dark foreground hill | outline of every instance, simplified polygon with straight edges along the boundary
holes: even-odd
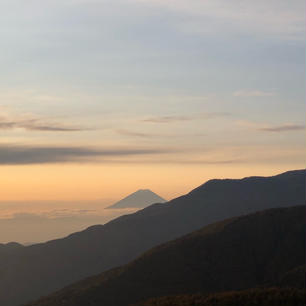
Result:
[[[302,289],[288,288],[268,288],[266,289],[254,289],[239,291],[228,292],[206,295],[193,295],[173,296],[149,300],[137,305],[138,306],[251,306],[305,306],[306,291]]]
[[[186,195],[163,204],[155,204],[136,213],[118,218],[104,225],[93,226],[81,232],[73,234],[65,238],[22,248],[0,262],[0,306],[15,306],[56,290],[76,281],[131,261],[145,251],[159,244],[176,238],[214,222],[229,218],[269,208],[301,205],[305,205],[305,170],[298,170],[271,177],[253,177],[237,180],[213,180],[208,182]]]
[[[245,289],[261,286],[273,286],[278,285],[285,275],[299,267],[305,265],[305,205],[300,207],[273,209],[212,224],[179,239],[166,243],[151,250],[127,265],[88,279],[66,288],[48,297],[27,306],[125,306],[141,302],[149,298],[170,295],[181,294],[218,292]]]
[[[6,243],[4,244],[0,243],[0,250],[1,254],[3,252],[10,252],[23,247],[23,245],[16,242],[8,242],[10,243]]]
[[[3,256],[4,258],[8,256],[12,253],[13,253],[17,250],[23,248],[24,246],[18,243],[14,242],[4,244],[0,243],[0,261]]]

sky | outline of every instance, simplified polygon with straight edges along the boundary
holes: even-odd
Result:
[[[27,0],[0,0],[0,186],[0,227],[10,224],[2,229],[12,235],[1,236],[0,241],[18,240],[27,242],[34,235],[22,236],[24,220],[39,219],[37,224],[63,217],[74,223],[73,230],[95,223],[104,222],[115,215],[105,215],[102,208],[138,189],[150,189],[167,199],[181,195],[212,178],[236,178],[253,175],[272,175],[288,170],[305,168],[305,20],[306,5],[304,0],[285,1],[281,0],[252,1],[224,0],[92,0]],[[48,237],[37,236],[38,241],[56,234],[48,231]],[[65,230],[55,232],[60,236]]]

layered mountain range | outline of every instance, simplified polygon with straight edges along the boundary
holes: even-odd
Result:
[[[71,283],[118,266],[122,266],[153,247],[199,229],[214,222],[271,208],[304,205],[305,201],[305,170],[289,171],[273,177],[251,177],[238,180],[211,180],[185,195],[165,203],[154,204],[133,214],[120,217],[104,225],[97,225],[64,238],[26,247],[18,248],[7,256],[3,256],[0,265],[0,305],[5,306],[15,306],[48,294]],[[265,272],[259,276],[257,283],[253,279],[249,279],[249,286],[264,283],[265,280],[273,282],[277,279]],[[172,256],[174,261],[178,260],[176,252],[165,257],[171,266]],[[219,266],[220,270],[212,271],[211,278],[220,273],[224,273],[223,266]],[[223,283],[224,287],[215,289],[222,290],[233,280],[229,278]],[[289,273],[290,267],[285,265],[284,274]],[[143,298],[149,296],[144,288]],[[228,248],[230,243],[222,236]],[[221,232],[227,227],[219,225]],[[251,271],[256,272],[254,264]],[[247,250],[240,250],[248,255]],[[117,272],[111,271],[112,276]],[[239,221],[232,221],[235,225]],[[123,271],[117,269],[118,274]],[[292,222],[297,222],[293,217]],[[241,241],[242,236],[236,242]],[[155,269],[151,266],[150,271]],[[120,277],[118,282],[123,281]]]
[[[304,287],[305,265],[305,205],[300,207],[273,209],[223,221],[210,225],[177,240],[169,242],[152,249],[125,266],[111,270],[68,287],[48,297],[28,305],[29,306],[126,306],[141,302],[153,297],[159,297],[167,295],[218,292],[247,289],[262,286],[289,286],[284,280],[289,273],[294,273],[296,281],[295,286]]]

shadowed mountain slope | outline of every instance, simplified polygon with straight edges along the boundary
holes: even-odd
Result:
[[[212,180],[203,185],[186,195],[163,204],[155,204],[133,214],[120,217],[104,225],[93,226],[81,232],[73,234],[65,238],[22,248],[0,262],[0,306],[15,306],[61,288],[73,282],[128,262],[152,247],[183,235],[200,228],[208,224],[228,218],[269,208],[301,205],[305,205],[305,170],[298,170],[271,177],[252,177],[239,180]]]
[[[112,209],[133,208],[144,208],[152,204],[157,203],[163,203],[167,201],[150,190],[146,189],[141,189],[129,195],[123,199],[108,207],[105,209]]]
[[[201,292],[205,293],[246,289],[259,286],[274,286],[290,271],[305,264],[305,206],[287,208],[273,209],[241,217],[230,219],[207,226],[200,230],[152,249],[126,266],[109,271],[70,286],[48,297],[27,306],[127,306],[154,297],[178,294],[187,294]]]
[[[23,247],[23,245],[19,243],[15,242],[8,242],[10,243],[6,243],[4,244],[0,243],[0,252],[5,251],[12,251]]]
[[[210,306],[281,306],[305,306],[305,299],[306,295],[305,290],[290,288],[273,288],[261,289],[257,288],[248,290],[227,292],[207,295],[185,295],[164,297],[143,302],[136,306]]]
[[[24,247],[23,245],[15,242],[9,242],[4,244],[0,243],[0,259],[2,255],[3,257],[7,256],[12,253],[19,249]]]

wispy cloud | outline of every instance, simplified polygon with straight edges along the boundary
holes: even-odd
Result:
[[[234,96],[239,97],[270,97],[275,96],[275,92],[270,91],[252,90],[238,90],[233,93]]]
[[[282,124],[284,125],[269,126],[265,126],[257,128],[259,131],[270,132],[281,132],[294,131],[298,131],[305,130],[305,125],[293,124]]]
[[[195,119],[194,117],[189,116],[161,116],[159,117],[153,117],[144,119],[143,122],[156,123],[169,123],[173,122],[188,121]]]
[[[114,131],[119,134],[124,136],[128,136],[144,138],[151,138],[160,135],[153,134],[142,132],[135,131],[124,129],[118,129]]]
[[[183,159],[175,158],[173,159],[166,159],[153,162],[151,163],[157,163],[172,164],[176,164],[205,165],[221,165],[242,163],[246,161],[245,159],[236,158],[230,159],[210,158],[212,159],[195,159],[185,158]]]
[[[27,113],[25,114],[15,114],[2,108],[0,111],[0,130],[23,129],[29,131],[35,131],[58,132],[73,132],[87,130],[89,129],[87,128],[78,127],[74,126],[70,126],[65,124],[53,122],[47,120],[39,117],[35,115]]]
[[[229,116],[231,114],[224,112],[213,112],[209,113],[195,114],[186,116],[182,115],[178,115],[160,116],[147,118],[142,120],[143,122],[154,123],[166,123],[179,122],[196,120],[205,119],[211,119],[221,117]]]
[[[236,124],[240,126],[263,132],[276,132],[274,133],[289,132],[300,131],[305,130],[305,125],[301,124],[286,123],[277,125],[273,125],[264,123],[258,123],[247,121],[237,121]]]
[[[112,158],[119,157],[136,156],[153,155],[173,152],[169,149],[145,148],[111,148],[107,149],[95,148],[60,146],[43,146],[45,147],[37,146],[13,145],[6,145],[2,144],[0,147],[0,165],[14,165],[56,163],[71,162],[88,162],[92,161],[101,162],[103,157]]]

